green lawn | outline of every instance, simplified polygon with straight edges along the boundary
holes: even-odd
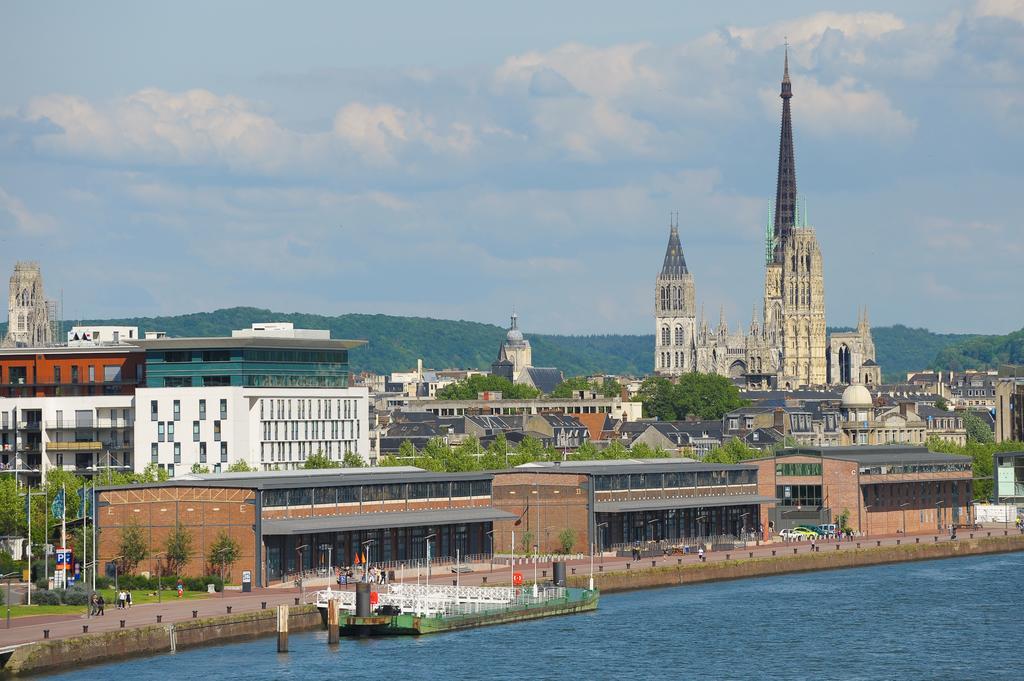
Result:
[[[87,606],[67,605],[34,605],[13,605],[10,610],[12,618],[28,616],[56,614],[85,614]],[[155,592],[140,591],[132,591],[133,605],[138,605],[157,602],[157,596]],[[99,589],[105,600],[105,608],[107,612],[116,611],[116,596],[113,589]],[[207,592],[195,592],[185,591],[183,597],[187,599],[200,599],[210,596]],[[176,590],[164,590],[161,597],[165,601],[173,601],[177,600]],[[0,617],[6,617],[6,606],[0,606]]]

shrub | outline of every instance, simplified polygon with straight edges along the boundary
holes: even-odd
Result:
[[[35,586],[37,590],[44,590],[48,589],[49,585],[49,580],[46,578],[40,578],[35,581]]]
[[[61,596],[58,591],[43,589],[33,594],[34,603],[41,605],[61,605]]]
[[[219,575],[209,575],[200,577],[188,577],[183,579],[182,583],[186,590],[193,591],[207,591],[207,584],[214,584],[217,592],[223,591],[223,581]]]
[[[98,589],[104,589],[111,588],[113,584],[113,580],[105,576],[97,575],[95,579],[96,587]]]
[[[62,595],[62,600],[65,605],[85,605],[89,602],[90,592],[81,587],[72,587],[72,588],[65,590]]]

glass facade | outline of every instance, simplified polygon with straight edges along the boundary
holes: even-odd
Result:
[[[776,476],[822,476],[822,464],[818,463],[776,463]]]
[[[234,348],[197,348],[188,350],[146,350],[146,387],[216,386],[344,388],[348,386],[348,350],[329,350]]]
[[[706,487],[721,487],[745,485],[757,485],[757,472],[755,468],[748,470],[720,470],[710,471],[600,475],[593,476],[596,491],[601,492],[614,491],[619,492],[657,490],[692,489]]]
[[[472,497],[489,497],[491,493],[491,480],[473,480],[466,481],[357,485],[267,490],[263,492],[263,508],[274,508],[319,505],[357,504],[387,501],[420,501],[429,499],[438,500],[462,499]]]

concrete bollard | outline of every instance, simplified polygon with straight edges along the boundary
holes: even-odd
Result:
[[[226,605],[226,610],[227,614],[231,614],[232,612],[232,606],[228,605],[227,607]]]
[[[289,609],[289,605],[279,605],[277,608],[277,649],[278,653],[284,653],[288,652],[288,629]]]
[[[328,637],[327,642],[329,645],[339,643],[340,637],[340,633],[339,612],[338,605],[335,599],[331,599],[328,603],[327,618]]]
[[[124,619],[121,619],[120,622],[120,628],[123,629],[125,628],[126,622]]]
[[[156,618],[157,623],[161,623],[162,621],[162,615],[157,615]]]
[[[88,633],[89,625],[82,625],[83,634],[84,633]]]

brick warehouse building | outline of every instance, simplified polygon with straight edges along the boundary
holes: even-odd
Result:
[[[795,525],[831,523],[845,510],[850,510],[849,524],[854,530],[870,534],[893,534],[899,532],[923,532],[943,530],[951,524],[966,524],[971,520],[970,509],[973,492],[971,457],[933,453],[924,447],[886,446],[852,446],[848,447],[784,449],[773,456],[749,461],[759,467],[758,480],[759,494],[777,497],[778,503],[768,514],[776,532]]]
[[[776,501],[773,495],[758,494],[757,466],[706,464],[686,459],[656,459],[648,460],[565,462],[558,464],[529,464],[494,475],[493,505],[519,519],[494,522],[495,547],[498,552],[510,552],[513,531],[516,535],[516,553],[537,544],[542,553],[558,551],[562,549],[559,536],[566,527],[573,530],[575,537],[574,551],[590,552],[592,542],[597,550],[640,541],[683,538],[726,534],[737,535],[767,522],[766,505]],[[529,546],[523,546],[523,533],[530,533]]]
[[[168,536],[178,523],[192,534],[194,555],[183,571],[190,575],[203,574],[210,557],[207,549],[224,530],[241,546],[241,559],[231,568],[236,580],[244,569],[252,572],[255,585],[265,585],[296,573],[300,559],[304,570],[353,563],[356,552],[366,547],[374,564],[426,558],[428,540],[432,555],[438,558],[490,553],[492,522],[512,516],[491,506],[492,473],[434,473],[408,467],[375,469],[339,469],[188,475],[163,483],[100,489],[97,501],[100,562],[116,557],[123,526],[136,521],[143,529],[152,555],[163,551]],[[137,570],[156,573],[157,565],[151,556]]]

